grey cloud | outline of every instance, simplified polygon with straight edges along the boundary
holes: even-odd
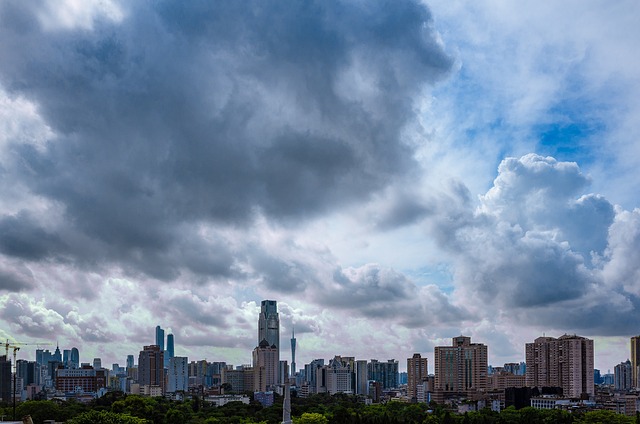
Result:
[[[49,232],[42,228],[31,214],[24,212],[14,216],[5,216],[0,218],[0,251],[6,255],[31,260],[38,260],[61,254],[67,248],[58,235]]]
[[[9,294],[3,301],[3,308],[0,309],[0,317],[10,323],[15,330],[30,337],[39,338],[48,338],[53,334],[63,334],[65,329],[63,317],[55,311],[47,308],[43,303],[34,303],[31,298],[20,294]]]
[[[68,243],[70,255],[99,262],[103,256],[132,269],[166,281],[178,277],[181,265],[172,261],[173,247],[191,242],[181,231],[184,226],[203,222],[246,226],[258,213],[279,221],[295,222],[362,199],[415,168],[412,149],[400,140],[401,129],[414,117],[413,100],[423,87],[447,75],[453,63],[443,52],[430,25],[431,17],[425,6],[410,1],[389,7],[384,3],[312,2],[285,4],[277,2],[141,3],[132,4],[121,23],[95,18],[92,31],[73,29],[43,32],[34,22],[31,9],[10,0],[1,4],[0,47],[0,83],[7,91],[32,100],[56,136],[41,150],[15,142],[11,150],[19,177],[33,192],[62,206],[66,223],[58,228],[55,236]],[[52,246],[22,236],[12,245],[5,240],[4,253],[39,260],[51,253]],[[225,256],[216,267],[204,266],[202,259],[189,254],[183,265],[196,273],[229,275],[232,260]],[[37,216],[21,231],[25,236],[41,231]]]
[[[27,267],[19,263],[11,262],[0,262],[0,291],[16,292],[32,289],[35,283],[33,273]]]
[[[356,314],[371,318],[395,320],[405,326],[411,328],[417,328],[432,324],[467,318],[469,314],[462,308],[452,305],[448,298],[435,286],[424,287],[420,288],[402,274],[392,269],[382,267],[376,264],[368,264],[361,267],[344,269],[339,268],[334,271],[332,282],[323,286],[313,295],[319,303],[329,307],[350,310]]]

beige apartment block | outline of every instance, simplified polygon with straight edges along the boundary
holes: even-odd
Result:
[[[578,398],[583,394],[594,395],[594,355],[593,340],[578,336],[566,334],[558,338],[548,337],[539,337],[532,343],[527,343],[525,348],[526,356],[526,386],[531,387],[562,387],[564,397]]]

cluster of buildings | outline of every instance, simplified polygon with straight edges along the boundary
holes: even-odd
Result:
[[[229,394],[252,392],[255,399],[266,405],[273,403],[274,392],[282,394],[286,384],[296,396],[304,397],[318,393],[342,393],[358,395],[366,402],[389,400],[448,403],[469,409],[489,406],[497,410],[509,405],[548,408],[604,408],[631,415],[640,409],[640,336],[631,338],[631,358],[615,367],[615,374],[601,377],[599,371],[594,369],[594,341],[574,334],[557,337],[540,337],[525,346],[526,362],[505,364],[501,367],[488,366],[488,345],[473,342],[469,336],[454,337],[449,346],[435,346],[433,373],[429,373],[429,360],[418,353],[407,359],[407,373],[399,373],[398,361],[393,358],[385,361],[356,359],[352,356],[334,356],[331,360],[315,359],[299,369],[296,364],[296,334],[291,337],[291,366],[280,354],[280,324],[276,300],[263,300],[258,320],[258,340],[252,354],[252,363],[235,366],[223,362],[189,361],[187,357],[175,356],[173,334],[168,334],[165,341],[164,330],[159,326],[155,329],[155,344],[142,347],[135,364],[134,355],[128,355],[125,368],[113,363],[111,369],[104,369],[98,357],[91,363],[80,363],[78,349],[48,351],[37,349],[35,361],[16,361],[15,388],[6,376],[11,376],[11,364],[7,357],[0,357],[0,399],[9,400],[14,392],[22,400],[40,396],[64,398],[92,398],[111,390],[151,396],[165,396],[179,399],[188,396],[208,396],[210,401],[220,405],[230,400],[248,402],[248,397]]]

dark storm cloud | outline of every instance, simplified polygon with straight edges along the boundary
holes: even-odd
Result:
[[[0,219],[0,251],[6,255],[31,260],[39,260],[54,255],[62,253],[64,245],[58,236],[47,231],[38,225],[37,220],[27,212],[23,212],[15,216],[5,216]]]
[[[51,254],[55,245],[76,231],[70,251],[80,257],[106,249],[105,257],[160,279],[174,279],[183,265],[197,273],[229,275],[232,262],[225,252],[217,265],[203,265],[202,259],[190,254],[181,265],[172,260],[174,246],[189,244],[182,229],[201,222],[245,225],[258,213],[277,220],[297,221],[364,198],[415,167],[412,149],[400,141],[401,128],[414,116],[413,101],[423,87],[445,76],[452,65],[433,35],[429,10],[415,2],[349,2],[141,2],[132,4],[121,22],[96,17],[92,29],[44,29],[32,15],[35,8],[12,0],[0,4],[0,61],[0,83],[9,93],[30,99],[56,136],[41,150],[15,143],[10,151],[19,177],[33,193],[63,206],[65,222],[56,235],[44,233],[37,217],[17,223],[13,239],[3,237],[3,253],[37,260]]]
[[[6,264],[0,263],[0,291],[16,292],[31,289],[34,284],[34,278],[32,272],[27,268],[24,265],[13,263]]]

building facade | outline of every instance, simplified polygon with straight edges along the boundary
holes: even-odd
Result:
[[[435,347],[434,357],[435,363],[435,372],[434,391],[442,396],[455,395],[469,396],[478,391],[487,390],[488,350],[486,345],[479,343],[471,343],[471,338],[462,335],[452,339],[452,345]]]
[[[422,384],[428,377],[428,362],[427,358],[422,358],[419,353],[415,353],[412,358],[407,358],[407,395],[409,399],[417,398],[417,393],[418,385]]]
[[[270,390],[279,383],[279,368],[278,351],[276,345],[269,345],[266,339],[263,339],[259,346],[254,349],[253,354],[254,382],[254,390],[264,392]]]
[[[578,336],[566,334],[556,339],[552,337],[539,337],[532,343],[527,343],[525,348],[526,358],[526,387],[562,387],[564,396],[577,398],[584,394],[593,395],[595,391],[594,384],[594,357],[593,340]]]
[[[632,368],[630,360],[628,360],[619,364],[614,367],[614,386],[617,391],[625,391],[629,390],[633,387],[632,382]]]
[[[173,393],[181,391],[185,392],[188,391],[189,376],[188,373],[188,357],[172,357],[169,361],[167,381],[167,387],[166,392]]]
[[[141,386],[159,386],[164,391],[165,386],[164,369],[164,354],[158,345],[151,345],[149,346],[144,346],[143,350],[139,352],[138,367],[138,381]]]
[[[632,384],[634,388],[640,388],[640,335],[631,337],[630,353],[630,359],[632,370]]]

